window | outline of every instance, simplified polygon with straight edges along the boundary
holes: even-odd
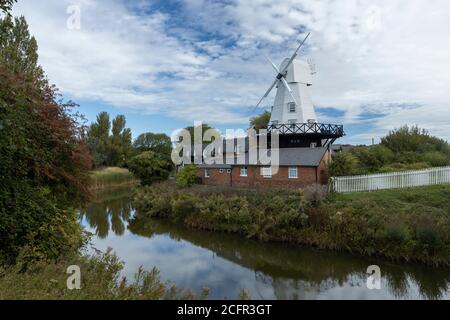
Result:
[[[224,173],[224,169],[219,169],[219,173],[222,173],[220,174]]]
[[[289,102],[288,105],[288,111],[291,113],[295,113],[296,111],[296,106],[295,102]]]
[[[265,178],[271,178],[272,176],[272,172],[271,167],[262,167],[261,170],[261,175]]]
[[[310,147],[312,148],[316,148],[317,147],[317,143],[315,142],[311,142]]]
[[[243,177],[247,177],[248,175],[248,168],[246,167],[241,167],[240,170],[240,176]]]
[[[297,167],[289,167],[288,172],[288,178],[291,179],[297,179],[298,177],[298,171]]]
[[[279,121],[278,120],[274,120],[273,122],[272,120],[272,125],[278,125],[279,123]]]
[[[205,169],[204,174],[205,178],[209,178],[210,176],[208,170],[209,169]]]

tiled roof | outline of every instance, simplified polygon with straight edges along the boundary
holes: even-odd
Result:
[[[323,158],[327,148],[323,147],[319,147],[315,148],[279,148],[279,166],[319,166]],[[229,168],[233,165],[255,165],[256,163],[250,163],[249,158],[249,153],[238,155],[232,155],[229,159],[224,156],[223,161],[224,164],[213,164],[209,165],[203,164],[198,167],[205,168]],[[263,165],[259,160],[256,164],[257,165]],[[271,154],[269,149],[269,151],[269,157]]]

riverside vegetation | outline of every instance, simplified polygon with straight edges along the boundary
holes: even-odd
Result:
[[[250,238],[254,238],[266,241],[281,241],[370,256],[379,256],[394,260],[417,262],[435,266],[450,266],[450,186],[446,185],[400,190],[380,191],[375,193],[339,195],[327,196],[326,187],[314,186],[302,190],[250,190],[197,186],[181,189],[167,183],[139,188],[135,194],[134,203],[137,213],[134,219],[162,218],[181,223],[192,228],[238,234]]]
[[[134,282],[118,281],[121,264],[115,255],[110,252],[89,256],[82,252],[88,242],[89,236],[84,233],[79,223],[77,209],[89,199],[90,171],[94,165],[122,165],[131,154],[130,147],[131,133],[125,126],[125,118],[117,117],[112,124],[112,136],[109,136],[110,123],[105,115],[99,118],[102,126],[93,125],[88,129],[84,124],[84,118],[75,111],[76,104],[71,101],[65,101],[55,86],[51,85],[44,71],[38,63],[38,48],[36,39],[29,33],[28,25],[24,17],[13,18],[10,12],[15,0],[0,0],[0,219],[0,299],[158,299],[192,295],[183,290],[178,290],[174,285],[160,282],[157,270],[146,272],[139,269]],[[69,291],[66,286],[66,267],[75,264],[82,268],[82,290]],[[157,143],[147,140],[139,144],[139,148],[160,146],[161,137],[157,136]],[[104,173],[95,172],[93,176],[100,176]]]

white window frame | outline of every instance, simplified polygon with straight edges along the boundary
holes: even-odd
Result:
[[[204,169],[204,177],[206,178],[210,178],[210,176],[208,170],[209,169]]]
[[[296,111],[296,103],[294,102],[289,102],[288,105],[288,112],[291,113],[295,113]]]
[[[224,173],[224,169],[219,169],[219,173],[222,173],[220,174]]]
[[[298,179],[298,167],[296,166],[290,166],[288,169],[288,178],[291,179]],[[295,172],[295,174],[292,173]]]
[[[231,169],[227,169],[227,174],[231,174],[232,170]]]
[[[240,176],[243,177],[247,177],[248,175],[248,167],[244,166],[240,168]],[[242,173],[245,172],[244,174]]]
[[[272,178],[272,168],[270,167],[261,167],[261,176],[265,177],[263,178],[268,178],[268,179]]]

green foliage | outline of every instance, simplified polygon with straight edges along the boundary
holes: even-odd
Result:
[[[431,166],[427,163],[423,162],[418,162],[410,164],[400,163],[393,163],[382,167],[377,171],[380,173],[398,172],[402,171],[417,170],[425,169],[430,167]]]
[[[87,133],[87,141],[89,148],[97,166],[125,166],[132,152],[132,141],[131,130],[125,127],[126,125],[126,119],[122,114],[113,119],[111,124],[110,118],[108,112],[101,112],[97,117],[96,123],[91,124]]]
[[[254,130],[267,129],[270,121],[271,115],[271,113],[267,111],[266,111],[261,114],[250,119],[250,127],[256,129]]]
[[[447,142],[441,139],[431,136],[427,131],[416,126],[408,127],[407,125],[392,131],[385,137],[381,139],[381,144],[385,146],[397,154],[404,152],[410,152],[423,153],[431,151],[438,151],[448,155],[450,155],[450,147]]]
[[[441,139],[431,136],[426,130],[420,129],[416,126],[411,127],[405,126],[392,131],[382,139],[381,144],[368,147],[364,146],[356,147],[349,153],[357,159],[356,169],[354,166],[346,167],[348,158],[342,158],[338,155],[333,157],[333,161],[332,168],[337,167],[337,175],[348,175],[361,174],[380,173],[422,169],[430,167],[446,166],[450,164],[450,147],[447,142]]]
[[[37,45],[35,39],[29,35],[27,23],[24,18],[14,19],[7,17],[0,21],[0,178],[0,260],[13,263],[19,252],[26,249],[30,258],[55,258],[65,252],[75,249],[80,239],[80,228],[74,217],[74,212],[68,208],[83,202],[89,195],[87,187],[89,180],[88,171],[91,166],[91,159],[82,137],[84,128],[80,123],[80,119],[71,113],[72,108],[76,106],[73,102],[63,102],[55,87],[48,85],[42,70],[38,64]]]
[[[134,175],[140,179],[142,185],[150,185],[153,183],[166,180],[169,176],[173,168],[173,163],[162,155],[155,153],[151,151],[147,151],[140,154],[136,156],[129,161],[129,169]]]
[[[123,268],[123,264],[115,255],[109,251],[103,254],[99,252],[91,256],[84,256],[74,255],[66,257],[55,262],[49,261],[39,261],[31,264],[20,259],[16,265],[7,267],[0,266],[0,300],[15,300],[19,299],[32,300],[48,299],[53,300],[151,300],[174,299],[195,299],[196,297],[191,290],[177,288],[175,284],[169,281],[165,282],[161,281],[159,271],[154,268],[148,272],[140,268],[136,273],[134,279],[128,280],[120,277],[120,273]],[[81,280],[81,290],[69,290],[66,283],[67,279],[66,268],[70,265],[76,265],[80,267],[82,273]],[[206,298],[207,294],[204,290],[199,297]],[[24,271],[24,263],[26,263],[26,267]]]
[[[450,157],[446,156],[444,153],[437,151],[432,151],[425,153],[423,156],[423,160],[431,166],[433,167],[446,166],[450,165]]]
[[[201,139],[203,144],[207,144],[211,143],[211,141],[203,140],[204,134],[205,136],[206,131],[211,130],[212,130],[217,134],[215,135],[220,135],[220,133],[214,128],[207,124],[202,124],[201,131],[202,135]],[[194,133],[195,128],[201,129],[200,128],[199,126],[194,128],[194,126],[189,126],[191,127],[184,128],[189,132],[191,139],[191,144],[195,144],[195,137]]]
[[[350,153],[339,153],[334,156],[332,161],[328,164],[328,170],[329,176],[344,176],[357,174],[358,170],[359,161],[355,156]]]
[[[358,171],[360,173],[369,173],[376,172],[381,167],[393,161],[394,155],[392,151],[386,147],[382,145],[378,145],[370,147],[358,147],[352,150],[351,154],[355,156],[358,160],[359,167],[354,171]]]
[[[4,19],[0,19],[0,65],[4,66],[12,73],[19,74],[28,81],[39,82],[39,86],[43,86],[46,82],[42,68],[38,65],[38,46],[35,38],[30,35],[27,22],[24,17],[14,18],[10,16],[6,16]]]
[[[169,158],[171,157],[172,145],[171,139],[165,134],[145,133],[140,135],[139,135],[137,139],[135,140],[133,145],[137,153],[141,153],[146,151],[150,151],[161,154]]]
[[[18,1],[16,0],[0,0],[0,12],[7,13],[8,15],[11,10],[14,3]]]
[[[198,175],[198,167],[195,165],[186,165],[177,173],[176,178],[176,182],[179,187],[189,187],[199,182]]]
[[[91,180],[90,187],[93,189],[100,189],[115,186],[135,184],[137,181],[133,175],[128,169],[115,167],[109,167],[99,170],[95,170],[90,173]]]
[[[334,250],[343,250],[370,256],[381,256],[396,260],[416,261],[432,265],[450,266],[450,225],[448,217],[450,213],[450,186],[438,186],[400,190],[394,190],[366,193],[335,195],[331,198],[318,201],[315,195],[304,196],[303,192],[292,190],[250,190],[230,189],[226,192],[221,188],[197,186],[185,190],[175,189],[166,183],[138,189],[134,199],[136,214],[131,223],[141,223],[150,218],[164,218],[183,223],[188,227],[207,230],[234,233],[247,237],[273,241],[284,241]]]

